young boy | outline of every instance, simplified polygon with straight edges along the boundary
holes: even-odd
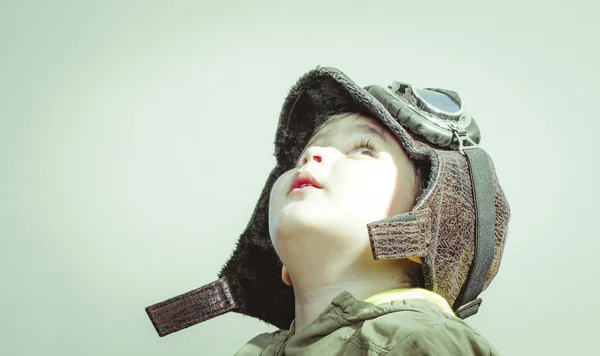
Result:
[[[268,178],[254,213],[231,258],[220,273],[220,280],[146,309],[156,329],[162,336],[232,310],[257,317],[281,328],[278,332],[259,335],[239,350],[235,355],[488,355],[497,353],[489,343],[460,319],[476,313],[481,300],[476,297],[491,281],[497,271],[505,241],[509,210],[488,156],[477,145],[479,133],[474,120],[463,112],[458,94],[449,91],[427,90],[397,83],[387,89],[376,87],[361,88],[334,68],[317,68],[304,76],[292,89],[283,106],[275,142],[277,165]]]

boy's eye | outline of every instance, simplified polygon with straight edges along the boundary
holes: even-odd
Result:
[[[367,139],[363,139],[355,145],[351,150],[351,152],[360,149],[362,149],[359,151],[361,154],[365,152],[375,158],[375,154],[376,150],[373,144],[370,140]]]

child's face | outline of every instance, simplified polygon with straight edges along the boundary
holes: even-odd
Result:
[[[280,176],[274,184],[271,192],[269,206],[269,230],[275,248],[285,265],[295,256],[302,255],[305,262],[327,256],[331,250],[356,256],[370,250],[366,224],[410,211],[417,191],[414,165],[394,137],[374,119],[353,114],[328,124],[315,133],[294,167]],[[289,192],[297,171],[307,171],[322,188],[307,187]],[[372,148],[363,145],[366,141],[370,141]],[[382,137],[375,133],[380,132]]]

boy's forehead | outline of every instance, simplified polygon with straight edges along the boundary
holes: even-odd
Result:
[[[342,127],[346,127],[350,131],[359,131],[373,134],[381,138],[384,142],[388,143],[388,139],[386,137],[386,133],[391,134],[387,128],[375,119],[364,115],[355,113],[342,116],[335,116],[325,121],[325,123],[314,132],[308,143],[309,145],[317,139]]]

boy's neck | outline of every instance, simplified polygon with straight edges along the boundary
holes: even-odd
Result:
[[[367,291],[362,280],[353,282],[347,282],[325,287],[319,290],[303,291],[295,291],[295,328],[296,332],[302,331],[320,315],[324,311],[334,298],[344,291],[348,291],[356,298],[360,300],[364,299],[383,290],[379,288],[372,288],[371,291]]]
[[[337,295],[344,291],[351,293],[357,300],[363,300],[375,294],[392,289],[410,287],[408,284],[403,284],[398,282],[401,278],[402,274],[402,270],[389,270],[383,273],[375,275],[364,275],[359,277],[345,278],[340,278],[335,281],[323,281],[319,284],[312,283],[306,289],[301,285],[294,284],[295,306],[295,328],[296,332],[302,331],[322,313]]]

